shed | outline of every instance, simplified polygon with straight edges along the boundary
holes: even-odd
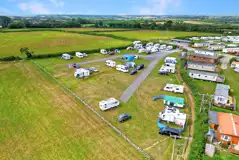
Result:
[[[135,58],[135,56],[133,55],[123,55],[122,59],[126,61],[133,61]]]
[[[205,154],[210,157],[213,157],[215,153],[216,149],[214,145],[210,144],[207,143],[205,149]]]

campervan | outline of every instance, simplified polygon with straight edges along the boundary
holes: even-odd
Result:
[[[166,84],[166,85],[163,90],[166,91],[177,93],[184,93],[184,86],[180,85],[172,84]]]
[[[118,107],[120,104],[120,102],[114,98],[110,98],[99,102],[99,108],[103,111],[105,111],[112,108]]]
[[[76,52],[75,56],[76,54],[76,57],[81,58],[87,57],[88,55],[86,53]]]
[[[101,49],[100,52],[102,54],[108,54],[108,53],[105,49]]]
[[[110,67],[115,67],[116,66],[116,62],[111,60],[106,60],[105,64]]]
[[[69,60],[73,58],[72,56],[66,53],[62,54],[61,58],[67,60]]]
[[[116,70],[121,71],[125,73],[129,72],[129,68],[127,66],[123,65],[116,65]]]

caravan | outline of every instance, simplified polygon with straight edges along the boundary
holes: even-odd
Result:
[[[183,127],[185,125],[186,121],[186,119],[187,115],[184,113],[182,113],[177,109],[173,107],[166,107],[166,109],[165,109],[161,112],[159,114],[159,118],[164,121],[175,123],[175,124]]]
[[[106,55],[104,54],[108,54],[108,53],[105,49],[101,49],[100,52],[100,53]]]
[[[116,65],[116,70],[121,71],[125,73],[129,72],[129,68],[127,66],[123,65]]]
[[[141,41],[135,41],[134,40],[133,45],[141,44]]]
[[[175,65],[174,67],[165,65],[162,65],[162,66],[159,71],[160,74],[162,72],[175,73]]]
[[[175,57],[166,57],[165,59],[165,63],[168,63],[177,64],[177,61]]]
[[[184,86],[180,85],[172,84],[166,84],[166,85],[163,90],[166,91],[177,93],[184,93]]]
[[[84,79],[84,78],[89,76],[90,75],[90,71],[86,69],[82,68],[79,68],[79,70],[78,68],[74,74],[75,77],[80,79],[80,78]]]
[[[112,108],[118,107],[120,104],[120,102],[114,98],[110,98],[99,102],[99,108],[103,111],[105,111]]]
[[[62,54],[61,58],[67,60],[69,60],[73,58],[72,56],[66,53]]]
[[[167,46],[166,49],[166,51],[169,51],[173,49],[173,46]]]
[[[88,55],[86,53],[76,52],[75,56],[76,54],[76,57],[81,58],[87,57]]]
[[[159,52],[160,51],[159,48],[153,47],[151,50],[152,53]]]
[[[146,52],[146,49],[142,48],[143,49],[139,49],[138,53],[142,53]]]
[[[105,64],[110,67],[115,67],[116,66],[116,62],[111,60],[106,60]]]
[[[161,45],[160,48],[160,50],[165,50],[167,46],[165,45]]]

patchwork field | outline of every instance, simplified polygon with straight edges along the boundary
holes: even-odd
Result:
[[[188,32],[184,32],[170,31],[166,31],[148,30],[142,30],[138,31],[134,31],[116,32],[103,32],[103,33],[107,34],[111,34],[117,36],[128,38],[136,39],[141,40],[149,40],[166,39],[170,39],[176,37],[194,36],[198,36],[198,35],[202,36],[213,35],[218,35],[213,33]],[[102,34],[102,32],[100,33]]]
[[[157,121],[158,113],[164,109],[163,100],[153,101],[152,97],[161,94],[173,95],[180,97],[184,97],[184,95],[168,93],[161,90],[166,83],[173,83],[178,84],[176,75],[164,76],[158,76],[158,68],[162,65],[163,61],[158,64],[148,78],[144,81],[130,100],[126,103],[121,103],[120,107],[106,112],[99,111],[98,102],[104,99],[111,97],[119,98],[123,92],[133,81],[138,75],[132,76],[126,73],[119,72],[114,69],[106,67],[103,62],[99,62],[85,65],[81,67],[94,67],[99,68],[100,72],[93,75],[85,80],[79,80],[73,77],[74,69],[67,69],[65,62],[53,59],[39,60],[36,61],[50,72],[59,80],[67,86],[80,97],[93,107],[128,136],[137,144],[149,153],[156,159],[170,159],[173,144],[173,140],[164,136],[159,135],[158,132]],[[117,123],[117,116],[122,113],[128,113],[132,115],[132,119],[124,123]],[[141,59],[136,61],[137,64],[142,63],[148,65],[150,61]],[[188,106],[183,112],[189,113]],[[117,62],[122,63],[118,58]],[[176,57],[178,54],[174,54]],[[187,135],[186,131],[185,135]]]
[[[123,139],[91,112],[80,103],[76,102],[74,98],[65,93],[58,85],[47,76],[37,69],[29,62],[17,63],[0,63],[0,79],[1,83],[0,88],[0,118],[0,160],[26,159],[33,160],[41,159],[54,160],[58,159],[93,160],[133,159],[137,160],[142,159],[141,155]]]
[[[60,53],[62,52],[83,50],[98,49],[103,48],[116,47],[126,45],[131,43],[127,41],[118,40],[107,37],[76,34],[70,33],[59,32],[41,31],[36,32],[24,32],[4,33],[0,33],[0,37],[1,41],[0,48],[1,51],[0,56],[20,56],[20,51],[19,51],[21,47],[28,47],[33,50],[37,54]]]

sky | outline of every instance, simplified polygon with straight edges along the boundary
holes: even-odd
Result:
[[[68,14],[101,15],[239,15],[239,0],[0,0],[0,15],[27,15],[50,14]]]

